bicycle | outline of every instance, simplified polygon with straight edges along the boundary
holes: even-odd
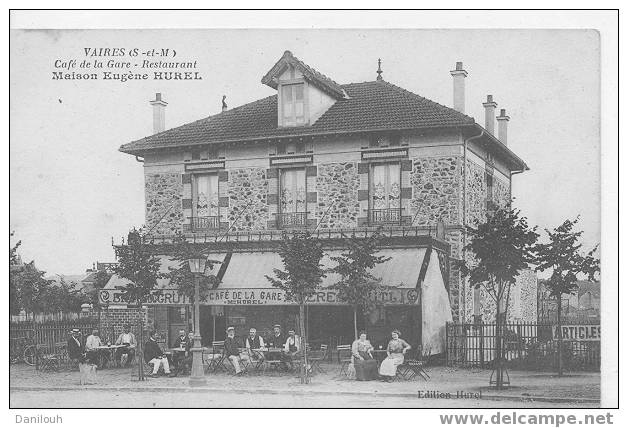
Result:
[[[33,366],[36,364],[37,352],[37,346],[31,342],[31,339],[24,337],[20,337],[18,338],[12,338],[9,340],[13,342],[10,347],[10,354],[9,359],[10,364],[16,364],[20,362],[24,362],[28,365]]]

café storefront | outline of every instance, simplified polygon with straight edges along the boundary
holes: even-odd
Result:
[[[444,352],[445,324],[452,319],[446,279],[448,274],[441,251],[430,247],[416,248],[384,248],[378,254],[391,259],[373,268],[372,274],[381,279],[385,289],[374,297],[382,304],[375,312],[358,315],[358,328],[365,328],[374,345],[385,345],[393,328],[400,329],[404,338],[414,346],[421,344],[430,348],[433,354]],[[254,326],[263,337],[271,333],[273,324],[281,324],[284,329],[293,328],[298,329],[298,305],[287,299],[284,292],[271,286],[265,275],[273,276],[273,268],[283,268],[280,256],[274,251],[234,251],[211,254],[208,259],[218,261],[205,273],[217,275],[221,281],[217,288],[210,290],[201,303],[200,319],[202,342],[207,345],[213,340],[224,340],[226,325],[234,325],[237,336],[243,337]],[[353,309],[338,299],[338,292],[331,287],[340,279],[336,274],[327,274],[317,291],[308,299],[306,307],[306,326],[309,342],[314,346],[323,343],[332,345],[352,343],[353,337]],[[154,318],[155,329],[170,343],[180,329],[190,330],[193,325],[193,310],[189,299],[171,286],[168,279],[159,279],[158,289],[146,303]],[[127,307],[118,288],[126,282],[114,275],[100,294],[101,303],[108,305],[109,310]],[[339,255],[342,250],[328,250],[321,262],[325,268],[333,267],[332,257]],[[167,272],[178,263],[165,256],[161,256],[161,272]]]

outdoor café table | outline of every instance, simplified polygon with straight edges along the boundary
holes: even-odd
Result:
[[[261,350],[264,356],[264,362],[267,368],[273,365],[283,368],[284,358],[283,352],[283,348],[268,348]]]
[[[375,349],[371,351],[372,354],[374,359],[378,361],[378,364],[382,364],[381,363],[387,356],[387,350],[385,349]]]
[[[98,354],[99,362],[98,366],[102,369],[106,366],[107,360],[104,355],[108,352],[110,357],[108,361],[115,363],[116,359],[115,358],[115,354],[118,349],[127,346],[125,345],[117,345],[102,345],[95,348],[94,349],[98,350],[99,356]]]

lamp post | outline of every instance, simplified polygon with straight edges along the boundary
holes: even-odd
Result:
[[[190,259],[188,260],[190,269],[194,276],[194,330],[194,341],[193,348],[191,349],[193,357],[191,375],[189,381],[190,386],[198,386],[205,385],[206,383],[202,361],[202,350],[200,328],[200,294],[199,290],[200,284],[200,277],[205,271],[206,260],[203,256],[198,258]]]

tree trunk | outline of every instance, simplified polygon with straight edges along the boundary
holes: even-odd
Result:
[[[502,352],[503,348],[502,337],[503,336],[502,329],[501,303],[501,299],[496,299],[496,329],[495,336],[496,342],[495,369],[495,385],[497,389],[502,389],[503,385],[503,365]]]
[[[144,373],[143,348],[144,337],[143,336],[143,321],[142,310],[142,306],[140,303],[138,312],[139,314],[138,320],[138,324],[139,332],[138,331],[139,340],[137,346],[138,375],[138,381],[144,381],[145,379]]]
[[[356,304],[356,306],[354,306],[353,316],[354,314],[354,340],[356,340],[358,339],[357,322],[357,312],[358,308]]]
[[[558,377],[563,376],[563,366],[562,349],[563,345],[562,336],[562,319],[561,321],[562,313],[562,299],[560,294],[557,298],[558,299],[557,306],[557,315],[558,337],[558,348],[557,352],[558,364]]]
[[[303,302],[299,306],[299,328],[301,332],[301,346],[303,353],[303,361],[300,368],[301,380],[302,384],[309,384],[309,373],[307,369],[307,336],[305,330],[305,306]]]

